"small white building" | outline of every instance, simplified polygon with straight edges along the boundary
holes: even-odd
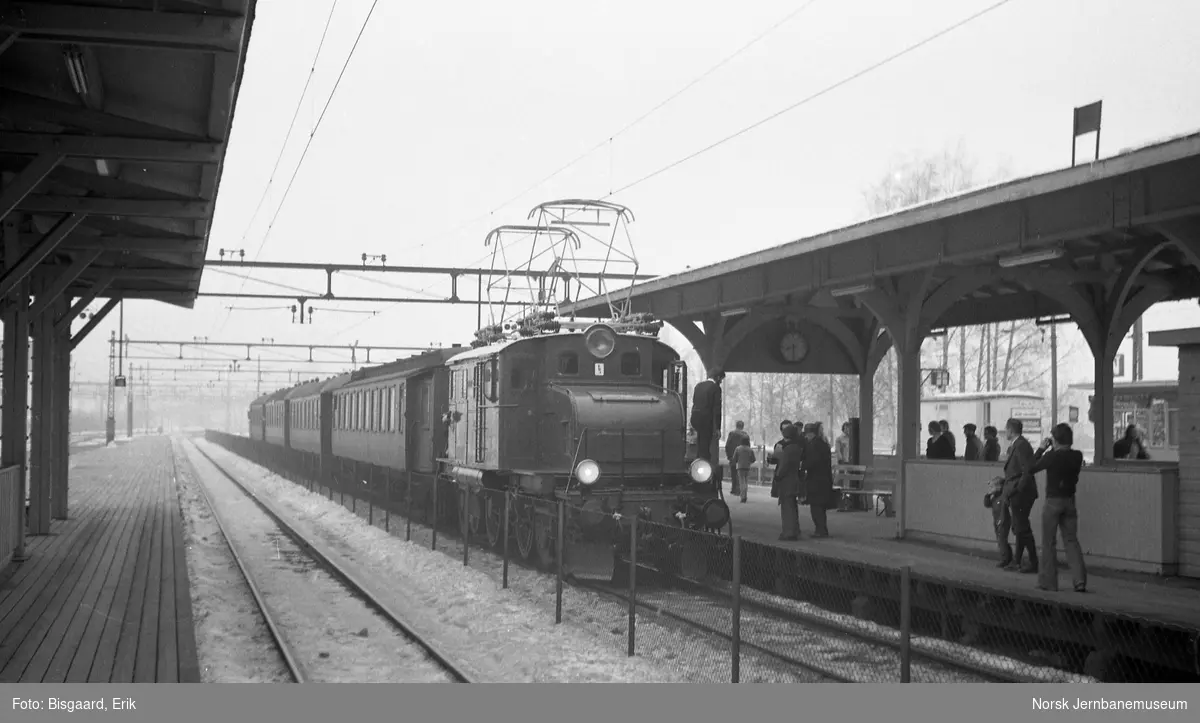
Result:
[[[921,400],[921,414],[922,436],[930,421],[948,420],[951,431],[959,441],[959,455],[962,448],[963,426],[971,422],[977,426],[977,435],[982,438],[985,426],[995,426],[1003,439],[1003,430],[1008,419],[1013,418],[1022,420],[1025,436],[1037,443],[1043,435],[1043,419],[1046,413],[1044,396],[1035,393],[1020,391],[992,391],[938,394],[925,397]]]

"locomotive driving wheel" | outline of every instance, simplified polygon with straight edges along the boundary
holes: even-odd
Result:
[[[485,495],[484,508],[485,523],[488,542],[493,547],[499,547],[503,541],[505,504],[503,497],[498,493],[493,491]]]
[[[527,501],[517,501],[515,505],[516,539],[518,550],[522,558],[529,559],[533,553],[534,543],[534,512],[533,505]]]

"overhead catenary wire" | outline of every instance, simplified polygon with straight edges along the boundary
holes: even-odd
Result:
[[[257,261],[270,236],[273,227],[289,196],[291,190],[323,121],[335,97],[349,65],[355,54],[360,42],[378,4],[378,0],[374,0],[360,27],[350,51],[347,56],[331,91],[310,133],[300,158],[286,187],[274,214],[254,255],[253,261]]]
[[[450,235],[456,234],[463,229],[490,216],[514,202],[536,188],[551,180],[643,122],[663,108],[757,44],[815,3],[818,0],[808,0],[734,51],[655,105],[600,141],[591,148],[532,185],[485,213],[459,226]],[[345,333],[357,328],[372,320],[373,315],[351,326],[340,333]],[[433,284],[419,289],[409,289],[397,286],[413,293],[426,294]],[[470,265],[482,263],[490,258],[492,254],[485,254]],[[371,280],[374,284],[391,285],[386,282]],[[395,307],[394,304],[380,311],[381,313]],[[426,244],[418,244],[415,248],[420,248]]]
[[[460,225],[449,234],[451,236],[472,225],[493,215],[587,158],[637,126],[757,44],[817,2],[819,0],[806,0],[806,1],[721,60],[616,131],[606,136],[589,149],[557,169],[490,210]],[[475,261],[472,265],[485,261],[492,256],[488,254]],[[422,248],[427,242],[410,248]]]
[[[297,102],[285,136],[267,182],[242,235],[240,244],[244,244],[272,186],[277,172],[287,148],[305,99],[314,76],[334,14],[336,10],[339,0],[334,0],[326,20],[318,46],[315,52],[308,76]]]
[[[211,272],[237,278],[243,279],[243,287],[245,281],[252,281],[266,285],[275,287],[294,292],[303,295],[307,298],[315,298],[324,295],[320,293],[292,286],[255,277],[249,274],[242,274],[221,270],[223,269],[211,268]],[[242,293],[240,288],[238,293]]]
[[[901,58],[934,41],[978,19],[1007,4],[1013,0],[1002,0],[977,12],[871,65],[824,88],[694,152],[618,188],[611,191],[600,200],[607,200],[673,169],[750,132],[825,95]]]
[[[330,106],[336,95],[346,71],[355,54],[360,42],[378,4],[378,0],[374,0],[367,13],[359,29],[354,42],[341,68],[330,93],[309,135],[300,157],[286,186],[280,200],[251,261],[257,261],[269,238],[274,225],[286,203],[298,174],[303,166],[316,135]],[[229,314],[221,328],[228,322]],[[239,288],[238,294],[243,290]]]
[[[825,95],[899,59],[936,40],[974,21],[1013,1],[1011,0],[999,0],[999,1],[867,67],[841,79],[830,85],[694,152],[618,188],[603,197],[607,199],[635,187],[771,122]]]
[[[851,83],[891,63],[968,24],[975,21],[1012,2],[1012,0],[1001,0],[972,14],[902,49],[791,104],[704,147],[612,191],[602,198],[607,199],[637,186],[765,125],[835,90]],[[345,330],[348,331],[370,321],[369,317]]]

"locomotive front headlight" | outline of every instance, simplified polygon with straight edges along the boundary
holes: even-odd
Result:
[[[713,471],[711,464],[706,460],[699,458],[691,463],[689,470],[690,475],[693,480],[700,483],[709,481],[712,477]]]
[[[576,476],[582,485],[592,485],[597,481],[600,475],[600,469],[598,465],[595,461],[589,459],[585,459],[578,464],[575,471]]]
[[[616,344],[616,335],[612,329],[603,325],[595,325],[587,330],[584,335],[585,344],[589,352],[597,359],[603,359],[609,356],[614,351]]]

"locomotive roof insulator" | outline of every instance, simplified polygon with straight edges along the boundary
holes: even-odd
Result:
[[[603,324],[594,324],[584,331],[585,344],[589,352],[598,359],[605,359],[614,352],[616,345],[616,334],[612,328]]]

